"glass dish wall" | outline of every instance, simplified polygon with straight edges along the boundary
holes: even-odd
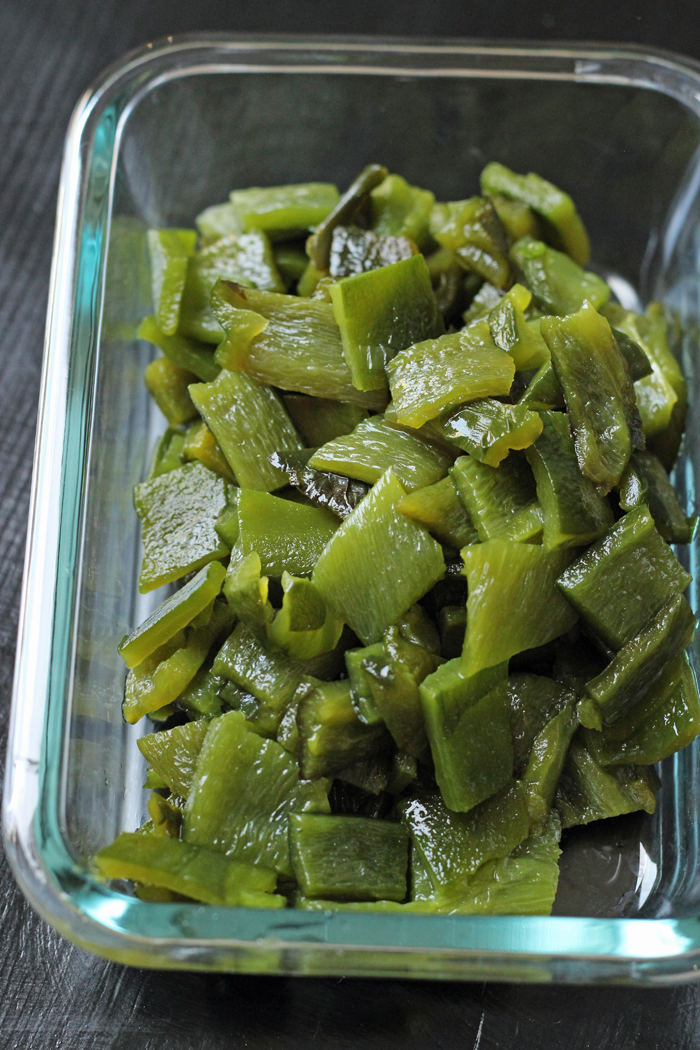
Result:
[[[9,858],[28,897],[66,936],[111,958],[143,965],[269,972],[396,975],[507,980],[669,980],[692,977],[700,954],[699,751],[695,745],[663,764],[660,802],[654,818],[633,816],[569,832],[554,917],[460,917],[284,912],[150,904],[91,880],[85,860],[122,830],[132,830],[145,818],[144,763],[134,743],[142,728],[127,726],[120,717],[125,670],[115,650],[121,636],[163,597],[138,593],[139,534],[130,492],[144,474],[163,421],[146,396],[141,376],[152,351],[134,338],[137,321],[149,310],[149,276],[144,234],[149,225],[192,225],[196,213],[237,187],[314,180],[346,184],[365,163],[376,160],[446,200],[476,193],[480,169],[490,159],[545,175],[571,192],[591,233],[595,264],[625,303],[660,295],[679,313],[684,335],[678,346],[690,387],[691,417],[676,481],[692,509],[700,460],[698,404],[698,194],[700,190],[700,72],[665,56],[610,49],[271,41],[197,38],[139,52],[113,69],[79,104],[67,140],[59,211],[5,802],[5,832]]]

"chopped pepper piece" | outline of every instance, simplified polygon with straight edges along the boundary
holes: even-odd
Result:
[[[198,342],[178,334],[165,334],[157,325],[155,316],[151,315],[143,319],[137,331],[138,338],[146,340],[157,346],[171,363],[194,374],[199,379],[206,382],[214,380],[221,369],[215,361],[210,345]]]
[[[633,454],[620,482],[620,505],[623,510],[628,511],[641,504],[646,504],[662,537],[669,543],[690,543],[695,535],[698,518],[686,516],[681,506],[678,495],[670,480],[662,463],[652,452],[638,451]]]
[[[176,427],[196,417],[197,411],[191,400],[188,388],[197,378],[194,374],[174,364],[167,357],[160,357],[149,363],[145,370],[144,377],[147,388],[170,425]]]
[[[525,461],[510,456],[497,468],[480,463],[470,455],[459,458],[451,469],[450,476],[476,530],[481,541],[505,538],[527,542],[538,538],[542,531],[541,511],[536,501],[535,485],[530,469]]]
[[[416,245],[406,237],[394,236],[380,236],[376,233],[356,227],[338,226],[333,232],[329,266],[330,276],[335,279],[346,277],[411,258],[417,251]]]
[[[209,469],[218,474],[230,482],[235,483],[235,477],[218,443],[204,421],[198,420],[188,427],[182,451],[182,456],[185,461],[199,460]]]
[[[196,762],[209,726],[208,719],[199,719],[174,728],[145,735],[137,740],[137,746],[150,765],[161,777],[164,783],[176,795],[186,799],[191,787]]]
[[[596,310],[606,303],[610,294],[610,287],[594,273],[584,270],[568,256],[549,247],[542,242],[525,237],[515,243],[511,249],[510,255],[517,268],[522,272],[524,282],[531,291],[536,305],[546,312],[562,316],[577,312],[587,300]]]
[[[340,640],[343,628],[343,622],[329,613],[323,600],[311,580],[293,577],[285,571],[282,576],[283,601],[282,606],[269,626],[267,632],[269,643],[283,650],[293,659],[302,660],[310,659],[333,650]]]
[[[404,236],[414,241],[420,250],[424,251],[430,244],[430,217],[435,198],[433,192],[410,185],[401,175],[390,174],[376,187],[370,193],[370,216],[372,231],[384,237]]]
[[[240,218],[245,230],[264,230],[272,239],[292,237],[296,233],[303,232],[316,226],[324,220],[338,203],[339,195],[336,185],[328,183],[301,183],[268,187],[254,187],[231,191],[230,201]]]
[[[308,448],[318,448],[340,436],[351,433],[357,425],[367,418],[367,410],[356,404],[345,403],[318,397],[310,397],[303,394],[285,394],[284,401],[288,412],[296,428],[304,440]]]
[[[157,325],[167,335],[172,335],[177,331],[179,319],[181,301],[187,273],[188,260],[194,253],[197,235],[195,230],[183,229],[150,229],[147,234],[147,239],[151,263],[152,293]]]
[[[332,210],[318,225],[313,235],[308,239],[306,247],[311,263],[318,271],[327,271],[329,267],[331,245],[333,232],[337,226],[346,225],[352,221],[372,190],[381,184],[388,175],[387,169],[382,165],[370,164],[365,167],[342,195]]]
[[[471,543],[478,542],[478,535],[450,477],[446,477],[435,483],[411,492],[402,499],[396,507],[399,511],[425,528],[443,543],[449,544],[458,550]]]
[[[338,517],[325,508],[304,505],[250,489],[241,489],[238,506],[240,544],[243,556],[256,552],[260,556],[261,571],[267,575],[280,577],[285,570],[295,576],[311,573],[322,552],[335,533],[339,525]]]
[[[430,222],[430,232],[438,243],[454,252],[460,264],[466,269],[475,273],[499,289],[507,287],[511,282],[505,235],[498,215],[491,201],[481,197],[473,197],[468,200],[435,204],[432,210]]]
[[[496,344],[512,356],[518,371],[537,369],[550,360],[549,350],[541,335],[538,320],[531,323],[526,320],[524,312],[531,300],[531,291],[516,283],[499,301],[488,314],[488,321],[491,333]]]
[[[303,777],[313,779],[332,774],[364,757],[385,749],[391,741],[383,725],[369,726],[360,720],[352,704],[350,684],[347,680],[321,683],[312,691],[302,698],[297,715],[297,723],[299,731],[299,764]]]
[[[538,414],[523,406],[506,404],[491,398],[471,402],[442,419],[441,428],[446,438],[466,451],[479,461],[492,467],[497,467],[512,449],[524,449],[532,445],[542,432],[542,422]]]
[[[560,814],[563,828],[641,810],[653,813],[656,806],[655,794],[659,786],[659,781],[652,767],[636,765],[611,766],[606,769],[600,766],[584,746],[575,741],[571,745],[557,790],[554,803]]]

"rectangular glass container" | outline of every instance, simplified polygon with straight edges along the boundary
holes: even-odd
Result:
[[[125,670],[115,648],[121,638],[162,596],[138,596],[139,530],[131,500],[132,486],[143,477],[155,438],[164,425],[141,382],[152,349],[135,338],[136,323],[150,308],[145,231],[150,226],[192,225],[198,211],[239,187],[314,180],[346,184],[365,163],[376,160],[447,200],[476,193],[480,168],[492,158],[521,171],[536,170],[571,192],[591,233],[595,264],[627,306],[659,296],[676,310],[684,333],[678,346],[690,388],[690,415],[675,482],[691,508],[700,465],[698,252],[700,248],[700,66],[688,60],[621,47],[274,39],[206,36],[149,46],[111,68],[77,106],[67,137],[59,201],[4,803],[5,845],[19,883],[36,909],[69,939],[113,960],[144,966],[250,972],[545,981],[668,982],[693,978],[700,964],[699,748],[696,744],[662,764],[658,812],[575,829],[566,835],[559,892],[553,917],[475,917],[259,910],[145,902],[93,880],[86,859],[122,830],[132,830],[145,818],[144,763],[134,743],[142,728],[125,725],[120,714]],[[679,553],[697,577],[697,546]]]

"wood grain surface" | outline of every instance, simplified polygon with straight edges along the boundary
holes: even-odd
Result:
[[[628,40],[700,55],[699,16],[695,0],[633,2],[510,0],[347,0],[341,4],[320,0],[188,0],[0,0],[0,419],[0,722],[0,747],[3,753],[9,705],[57,186],[65,127],[79,94],[104,66],[129,48],[166,35],[196,30],[267,31],[450,35],[488,37]],[[15,886],[4,859],[0,855],[0,1047],[27,1050],[195,1050],[235,1048],[294,1050],[390,1050],[585,1050],[696,1050],[700,1044],[700,985],[664,990],[550,988],[522,986],[205,976],[141,971],[108,964],[67,944],[34,915]]]

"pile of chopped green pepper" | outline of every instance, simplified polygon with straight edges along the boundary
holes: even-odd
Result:
[[[197,216],[197,229],[150,230],[153,308],[138,332],[162,352],[146,369],[145,381],[168,425],[134,498],[142,529],[141,593],[169,585],[168,597],[118,646],[127,668],[123,713],[130,724],[148,715],[156,727],[137,741],[147,765],[148,819],[137,831],[125,832],[93,858],[98,877],[130,880],[142,899],[256,907],[480,914],[549,914],[556,894],[562,829],[656,806],[656,763],[690,743],[700,730],[700,697],[687,653],[697,622],[684,594],[691,579],[669,544],[689,544],[696,531],[669,478],[682,438],[687,392],[661,303],[638,315],[616,304],[604,279],[588,270],[589,236],[570,196],[542,178],[490,163],[482,172],[480,195],[446,203],[377,164],[368,165],[343,194],[327,182],[242,190]]]

